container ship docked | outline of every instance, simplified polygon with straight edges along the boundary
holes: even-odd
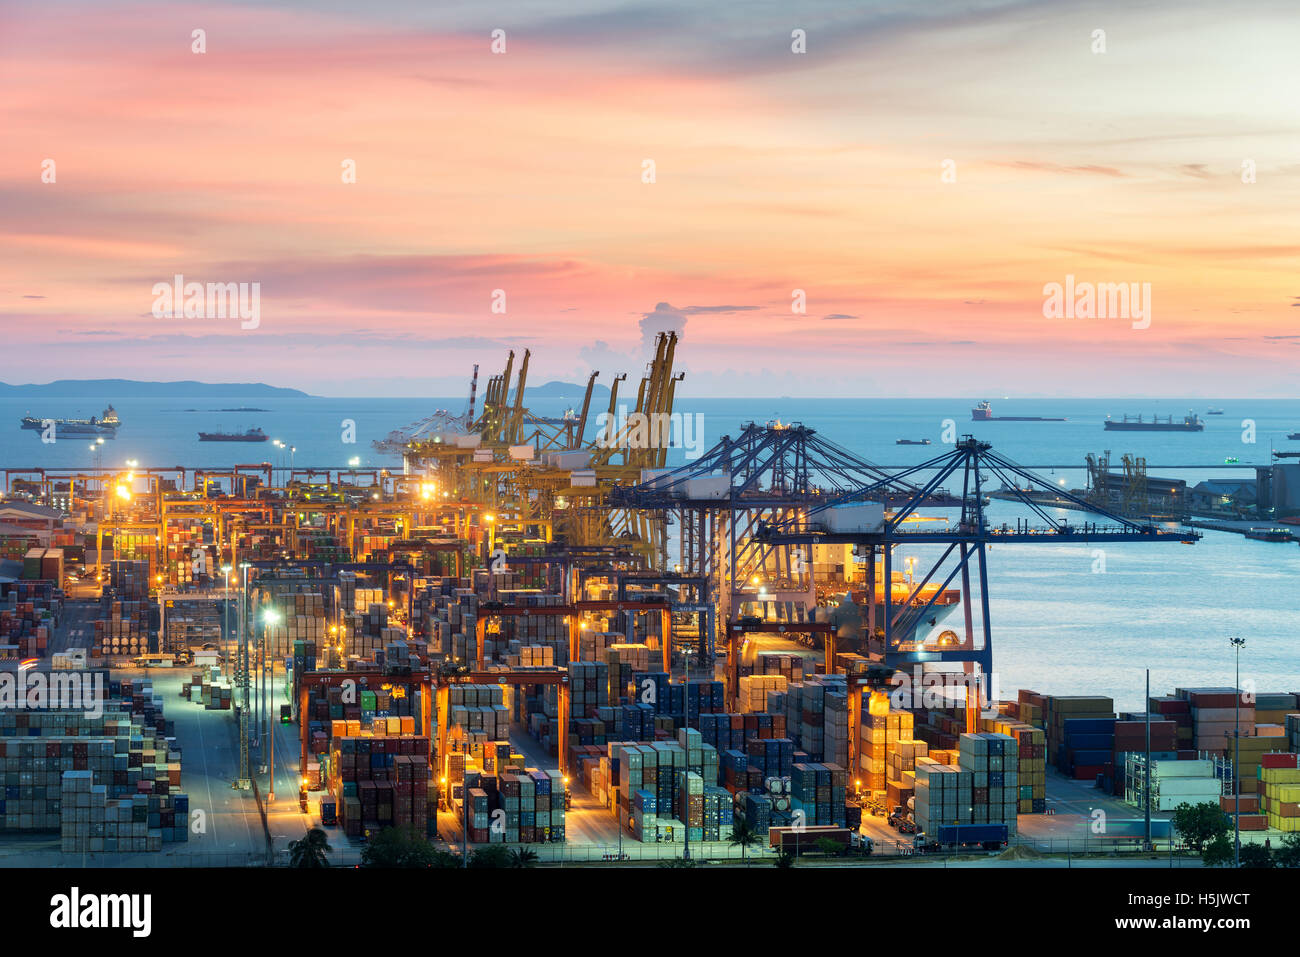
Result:
[[[50,423],[54,426],[56,435],[71,436],[97,436],[113,438],[121,422],[111,403],[99,417],[92,417],[88,419],[48,419],[39,417],[27,416],[21,420],[21,428],[25,430],[43,431]]]
[[[972,421],[1007,421],[1030,422],[1063,422],[1068,420],[1064,417],[1018,416],[997,416],[993,415],[990,402],[986,400],[977,404],[971,411]]]
[[[259,428],[252,428],[242,433],[210,432],[199,432],[199,441],[208,442],[264,442],[268,440],[268,436]]]
[[[1133,417],[1126,415],[1118,421],[1107,418],[1103,424],[1106,431],[1151,431],[1174,432],[1199,432],[1204,430],[1204,423],[1195,413],[1190,413],[1179,420],[1175,420],[1172,415],[1162,419],[1154,414],[1150,420],[1145,419],[1140,415]]]

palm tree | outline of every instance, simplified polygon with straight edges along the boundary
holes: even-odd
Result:
[[[742,861],[747,863],[747,847],[759,844],[760,840],[759,834],[745,820],[737,820],[733,826],[731,833],[728,839],[733,846],[740,846],[742,850]]]
[[[319,827],[313,827],[300,839],[287,845],[290,853],[290,866],[297,868],[321,868],[329,866],[328,855],[331,849],[326,832]]]
[[[513,850],[511,853],[511,862],[510,866],[514,868],[525,868],[534,866],[539,862],[539,858],[536,852],[530,848],[522,847]]]

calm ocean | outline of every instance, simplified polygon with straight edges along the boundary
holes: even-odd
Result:
[[[1092,545],[998,545],[990,553],[990,594],[997,678],[1003,696],[1025,687],[1049,693],[1111,694],[1121,710],[1138,709],[1142,700],[1143,668],[1151,668],[1153,693],[1169,693],[1176,685],[1230,685],[1234,677],[1228,635],[1246,636],[1241,673],[1261,691],[1300,691],[1300,547],[1210,532],[1197,544],[1116,545],[1106,548],[1104,573],[1096,573]],[[1110,449],[1114,469],[1125,452],[1145,456],[1151,472],[1195,482],[1212,477],[1253,477],[1253,470],[1173,469],[1237,459],[1243,465],[1268,464],[1271,448],[1300,451],[1285,435],[1300,430],[1300,400],[1001,400],[991,395],[994,414],[1066,416],[1069,421],[1054,423],[972,423],[971,400],[826,399],[677,399],[678,412],[701,416],[704,449],[748,421],[800,422],[863,457],[881,465],[909,465],[939,455],[944,419],[954,419],[957,435],[973,434],[1001,453],[1073,488],[1084,484],[1083,455]],[[274,446],[198,443],[198,430],[241,431],[253,425],[295,447],[296,466],[339,467],[356,455],[364,465],[401,468],[399,459],[378,455],[369,444],[439,408],[463,411],[466,399],[233,398],[120,399],[107,395],[101,404],[79,399],[0,399],[0,461],[10,468],[94,466],[96,453],[107,468],[132,459],[151,466],[210,466],[278,459]],[[67,439],[45,446],[36,432],[18,430],[21,416],[82,417],[99,414],[110,400],[125,424],[94,454],[87,439]],[[1207,422],[1203,433],[1107,433],[1101,425],[1105,417],[1139,413],[1182,416],[1191,409]],[[541,415],[559,415],[570,401],[530,399],[528,407]],[[1025,516],[1021,509],[995,501],[990,513],[1002,522]],[[356,444],[343,443],[344,420],[355,421]],[[931,439],[930,447],[896,446],[898,438]],[[268,410],[255,413],[209,411],[246,405]],[[938,549],[913,548],[921,566]],[[669,464],[684,462],[685,450],[673,449]],[[1223,408],[1225,415],[1205,416],[1209,407]]]

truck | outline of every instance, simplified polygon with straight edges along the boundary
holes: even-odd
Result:
[[[901,805],[896,805],[887,818],[889,826],[903,834],[913,834],[918,831],[911,812]]]
[[[1008,826],[1004,823],[990,823],[986,824],[970,824],[938,825],[932,835],[918,830],[913,841],[915,851],[922,852],[944,848],[954,848],[978,846],[986,850],[996,850],[1007,845],[1009,840]]]
[[[70,648],[61,653],[57,652],[52,655],[51,667],[55,670],[85,670],[87,666],[87,650],[83,648]]]
[[[135,667],[146,668],[169,668],[173,667],[175,663],[175,659],[172,654],[164,653],[154,653],[141,655],[133,659],[132,663]]]
[[[848,828],[829,825],[806,825],[802,827],[773,827],[769,829],[770,846],[782,852],[800,854],[809,851],[820,851],[818,841],[824,839],[833,840],[843,848],[870,854],[873,849],[873,843],[870,838]]]

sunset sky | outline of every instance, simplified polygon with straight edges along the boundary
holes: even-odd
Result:
[[[105,377],[261,381],[327,395],[460,395],[473,362],[498,373],[509,349],[532,349],[530,380],[639,377],[654,332],[675,328],[690,394],[847,396],[1122,395],[1294,396],[1300,357],[1300,22],[1294,3],[870,0],[824,3],[575,0],[110,4],[0,1],[0,381]],[[193,282],[260,282],[260,326],[241,330],[238,320],[154,318],[152,287],[178,274]],[[1044,286],[1069,275],[1079,282],[1151,284],[1152,324],[1136,330],[1127,319],[1044,319]],[[806,30],[807,53],[791,52],[794,29]],[[506,53],[492,53],[492,30],[505,30]],[[192,53],[193,30],[206,31],[206,53]],[[495,289],[506,291],[506,313],[491,312]],[[807,312],[792,312],[793,290],[806,292]],[[343,161],[355,161],[356,183],[342,182]],[[45,160],[55,161],[55,183],[41,182]]]

